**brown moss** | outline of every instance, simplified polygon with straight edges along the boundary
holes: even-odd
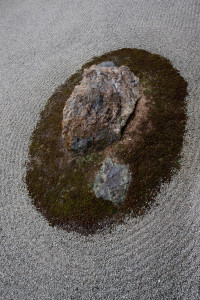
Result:
[[[131,212],[135,215],[144,212],[144,207],[148,207],[155,197],[162,182],[169,181],[174,171],[179,168],[179,161],[186,121],[185,97],[187,93],[187,84],[177,71],[168,60],[158,55],[150,53],[144,50],[132,49],[121,49],[96,57],[82,67],[82,69],[68,79],[65,84],[58,88],[48,101],[40,116],[40,120],[32,134],[27,167],[26,181],[30,195],[35,206],[48,220],[51,225],[58,225],[65,229],[78,231],[82,233],[93,233],[104,226],[123,219],[126,213]],[[141,126],[142,139],[132,148],[125,146],[116,148],[116,155],[131,167],[133,181],[129,191],[127,199],[121,208],[116,208],[111,202],[96,198],[91,191],[92,177],[99,167],[103,159],[100,153],[94,153],[83,158],[78,157],[69,163],[62,145],[61,134],[62,113],[65,102],[72,92],[74,87],[81,80],[83,69],[92,65],[108,60],[113,61],[117,66],[126,65],[139,77],[145,93],[150,98],[152,103],[149,113],[148,118],[152,125],[152,130],[147,132],[145,121]]]

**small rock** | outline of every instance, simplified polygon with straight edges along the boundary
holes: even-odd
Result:
[[[112,201],[115,205],[119,205],[120,204],[125,200],[127,193],[129,187],[132,179],[131,173],[126,165],[118,164],[114,162],[113,162],[111,158],[107,158],[104,162],[99,172],[96,176],[93,188],[93,190],[97,198],[103,198],[104,200],[108,200]]]
[[[89,68],[84,70],[82,81],[74,89],[71,95],[67,100],[63,112],[62,134],[67,150],[72,153],[82,153],[90,151],[103,149],[106,146],[120,139],[122,129],[126,124],[129,117],[134,111],[136,103],[140,96],[138,85],[139,79],[126,66],[116,67],[113,62],[104,62],[99,65],[94,65]]]

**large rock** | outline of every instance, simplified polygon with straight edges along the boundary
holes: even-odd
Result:
[[[136,103],[140,96],[138,85],[139,79],[131,72],[129,68],[125,66],[117,67],[111,62],[105,62],[98,65],[93,65],[88,69],[84,69],[82,81],[75,87],[73,92],[67,100],[63,112],[62,135],[64,140],[64,144],[71,153],[81,153],[96,149],[98,150],[121,138],[121,132],[131,114],[134,110]]]
[[[131,173],[126,165],[118,164],[112,161],[111,158],[107,158],[104,162],[99,172],[96,176],[93,188],[93,190],[97,198],[101,198],[105,200],[109,200],[113,202],[116,206],[120,204],[125,200],[127,193],[129,187],[132,179]]]

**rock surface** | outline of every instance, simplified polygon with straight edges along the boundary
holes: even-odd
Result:
[[[112,201],[115,205],[119,205],[120,204],[125,200],[127,193],[129,187],[132,179],[131,173],[126,165],[118,164],[114,162],[113,162],[111,158],[107,158],[104,162],[99,172],[96,176],[93,188],[93,190],[97,198],[103,198],[104,200],[108,200]]]
[[[116,67],[113,62],[104,62],[99,65],[93,65],[88,69],[84,70],[82,81],[75,87],[73,92],[67,100],[63,112],[62,134],[66,148],[72,153],[81,153],[96,149],[99,150],[121,138],[121,133],[122,129],[126,124],[129,117],[133,112],[137,101],[140,97],[138,84],[139,80],[126,66]]]
[[[103,62],[99,64],[98,65],[98,66],[103,67],[111,67],[109,68],[115,67],[115,64],[111,61],[106,61],[104,62]]]

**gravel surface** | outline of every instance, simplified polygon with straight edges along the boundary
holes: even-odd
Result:
[[[200,253],[200,124],[200,0],[194,0],[86,0],[0,0],[0,50],[1,86],[0,117],[1,137],[0,144],[1,184],[0,211],[1,218],[0,225],[1,258],[0,275],[0,299],[68,299],[200,299],[199,277]],[[32,205],[23,181],[30,137],[39,117],[39,113],[54,90],[87,61],[96,55],[123,47],[141,48],[168,57],[189,83],[187,132],[185,136],[181,170],[168,185],[164,185],[151,211],[144,217],[129,221],[124,225],[118,226],[111,234],[107,232],[85,237],[50,227],[45,220]]]

